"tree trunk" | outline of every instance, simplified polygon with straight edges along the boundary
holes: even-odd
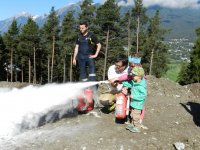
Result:
[[[106,40],[106,44],[105,55],[104,63],[103,76],[103,82],[105,80],[106,72],[107,59],[108,51],[108,47],[109,33],[109,28],[108,28]]]
[[[10,68],[11,74],[10,81],[13,82],[13,48],[11,48],[11,52],[10,61]]]
[[[40,84],[42,84],[42,83],[43,78],[41,74],[40,79]]]
[[[72,82],[72,72],[73,60],[72,55],[71,53],[70,60],[70,82]]]
[[[153,47],[151,54],[150,66],[149,69],[150,67],[149,74],[150,76],[152,73],[152,69],[153,61],[154,49]]]
[[[31,83],[31,62],[29,57],[29,83]]]
[[[35,60],[36,48],[34,46],[34,71],[33,84],[36,84],[36,64]]]
[[[9,79],[9,74],[7,69],[7,82],[9,81],[8,77]]]
[[[24,77],[23,79],[24,75],[23,68],[23,62],[21,68],[22,68],[21,71],[21,80],[23,84],[24,81]]]
[[[64,59],[63,72],[63,83],[65,83],[66,79],[66,68],[65,57]]]
[[[128,27],[128,50],[127,55],[129,56],[130,55],[131,45],[131,32],[130,28],[131,20],[131,14],[129,13]]]
[[[18,78],[18,73],[16,69],[15,70],[15,82],[17,82]]]
[[[51,82],[52,84],[53,74],[53,70],[54,60],[55,46],[55,36],[53,36],[53,40],[52,49],[52,58],[51,71]]]
[[[136,53],[140,52],[139,51],[139,37],[140,23],[140,19],[138,14],[137,23],[137,42]]]
[[[48,84],[50,81],[50,58],[48,56]]]

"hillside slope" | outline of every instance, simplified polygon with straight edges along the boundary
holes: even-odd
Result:
[[[11,150],[15,149],[20,150],[36,150],[40,149],[47,150],[69,150],[73,149],[88,150],[126,150],[130,149],[143,150],[165,150],[174,150],[174,143],[179,142],[184,143],[185,149],[190,150],[200,149],[200,116],[199,118],[200,110],[200,84],[196,84],[185,86],[181,86],[174,82],[167,79],[158,79],[152,76],[148,76],[148,97],[146,103],[146,113],[144,123],[150,129],[144,130],[140,133],[132,133],[125,129],[126,125],[122,123],[116,123],[114,113],[107,114],[97,109],[94,110],[87,114],[77,115],[76,117],[63,119],[54,123],[50,123],[36,129],[27,131],[14,137],[8,141],[5,141],[0,144],[0,150]]]

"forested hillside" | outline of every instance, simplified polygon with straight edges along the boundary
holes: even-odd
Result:
[[[173,50],[170,52],[170,46],[166,39],[170,32],[169,28],[164,28],[162,25],[163,19],[160,14],[163,14],[163,9],[159,7],[154,7],[149,10],[156,10],[149,13],[147,8],[143,7],[142,0],[137,0],[135,5],[122,15],[121,14],[122,9],[116,4],[114,0],[110,0],[101,5],[92,5],[90,0],[85,0],[80,6],[81,12],[76,16],[74,11],[69,11],[63,16],[63,21],[61,22],[57,12],[53,6],[41,27],[36,23],[35,18],[29,17],[27,21],[24,25],[18,26],[18,20],[14,19],[7,32],[3,33],[0,38],[0,46],[1,56],[0,60],[1,72],[0,79],[6,81],[16,81],[34,83],[65,82],[70,81],[78,81],[79,79],[78,69],[72,65],[71,61],[76,40],[78,33],[78,28],[80,20],[86,20],[90,26],[90,30],[94,32],[101,42],[102,48],[99,55],[96,59],[97,75],[98,80],[106,79],[106,74],[108,66],[110,66],[116,56],[120,54],[126,54],[124,55],[139,53],[142,58],[142,64],[147,74],[155,75],[157,77],[161,77],[168,71],[169,56],[169,52],[174,56]],[[188,60],[190,56],[187,55]]]

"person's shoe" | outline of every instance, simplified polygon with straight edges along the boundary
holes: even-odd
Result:
[[[133,123],[129,118],[128,120],[124,122],[124,123],[128,125],[129,124],[133,124]]]
[[[129,130],[135,127],[134,126],[133,124],[128,124],[126,128],[127,129]]]
[[[124,122],[126,125],[129,125],[130,123],[131,122],[128,121]]]
[[[148,127],[143,125],[142,123],[140,127],[143,129],[148,130]]]
[[[139,133],[140,131],[140,129],[136,127],[132,127],[134,128],[130,128],[129,130],[134,133]]]

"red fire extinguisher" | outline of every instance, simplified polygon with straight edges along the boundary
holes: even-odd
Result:
[[[115,116],[116,118],[120,119],[124,119],[126,117],[127,107],[127,96],[122,93],[119,93],[117,96],[116,101]]]
[[[94,106],[93,96],[93,92],[92,89],[88,88],[84,90],[85,95],[87,99],[88,107],[87,106],[87,111],[89,111],[93,110]]]
[[[78,103],[77,108],[78,112],[85,112],[93,110],[94,106],[93,97],[93,91],[90,89],[88,88],[84,90],[82,94],[77,97],[78,101]]]

